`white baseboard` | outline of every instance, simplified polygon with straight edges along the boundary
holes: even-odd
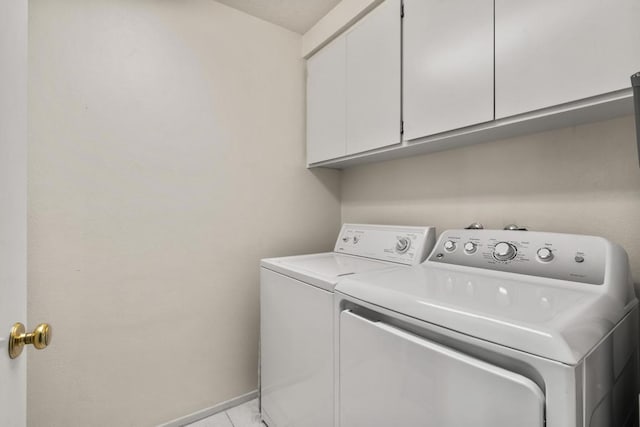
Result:
[[[203,409],[193,413],[168,422],[163,424],[158,425],[158,427],[181,427],[216,414],[254,399],[258,397],[258,391],[256,390],[250,392],[223,402],[211,407]]]

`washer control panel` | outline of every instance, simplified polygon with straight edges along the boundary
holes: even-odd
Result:
[[[604,284],[607,252],[607,241],[601,237],[524,231],[498,230],[448,230],[443,233],[430,256],[428,261],[495,270],[597,285]]]
[[[344,224],[338,237],[334,250],[336,252],[411,265],[418,264],[424,261],[432,249],[435,243],[435,227],[415,227],[357,224]]]

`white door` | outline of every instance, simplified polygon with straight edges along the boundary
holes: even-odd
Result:
[[[17,427],[26,425],[26,361],[25,354],[13,360],[9,358],[7,349],[9,331],[15,322],[26,323],[26,197],[27,107],[27,0],[0,0],[0,293],[0,425]]]
[[[401,135],[401,0],[387,0],[367,15],[351,30],[346,34],[347,98],[346,120],[347,134],[347,154],[354,154],[400,143]]]
[[[307,62],[307,163],[311,164],[344,156],[346,151],[346,119],[345,112],[346,98],[345,51],[346,47],[344,37],[339,37],[310,58]]]
[[[494,120],[494,17],[493,0],[404,0],[405,14],[403,28],[403,95],[404,139],[410,140]]]
[[[495,52],[496,118],[502,118],[630,87],[629,76],[640,67],[640,1],[636,0],[536,0],[495,0]]]
[[[528,378],[479,360],[381,322],[373,322],[344,310],[340,315],[339,336],[339,411],[340,427],[372,427],[401,426],[424,427],[542,427],[544,423],[544,396],[539,387]]]

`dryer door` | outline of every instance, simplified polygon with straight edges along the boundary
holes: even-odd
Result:
[[[434,343],[423,338],[380,322],[373,322],[356,315],[347,310],[340,313],[339,407],[340,427],[385,427],[389,426],[434,427],[540,427],[544,425],[544,394],[537,385],[527,378]]]

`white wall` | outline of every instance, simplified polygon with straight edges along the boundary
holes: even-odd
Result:
[[[623,245],[629,253],[635,280],[640,282],[640,171],[635,140],[633,116],[535,134],[416,157],[355,167],[344,170],[342,178],[342,220],[351,222],[400,223],[437,226],[439,232],[451,228],[461,228],[475,221],[483,223],[486,228],[501,228],[510,223],[526,226],[532,230],[601,235]]]
[[[342,0],[328,13],[323,17],[310,29],[303,35],[302,42],[302,56],[308,58],[333,39],[353,25],[358,20],[369,12],[384,0]]]
[[[182,416],[257,388],[258,302],[258,262],[261,257],[328,250],[339,228],[339,173],[334,171],[307,171],[304,167],[304,72],[300,36],[208,0],[30,0],[29,283],[29,323],[50,322],[55,330],[52,347],[30,357],[28,379],[28,421],[31,426],[148,426]]]

